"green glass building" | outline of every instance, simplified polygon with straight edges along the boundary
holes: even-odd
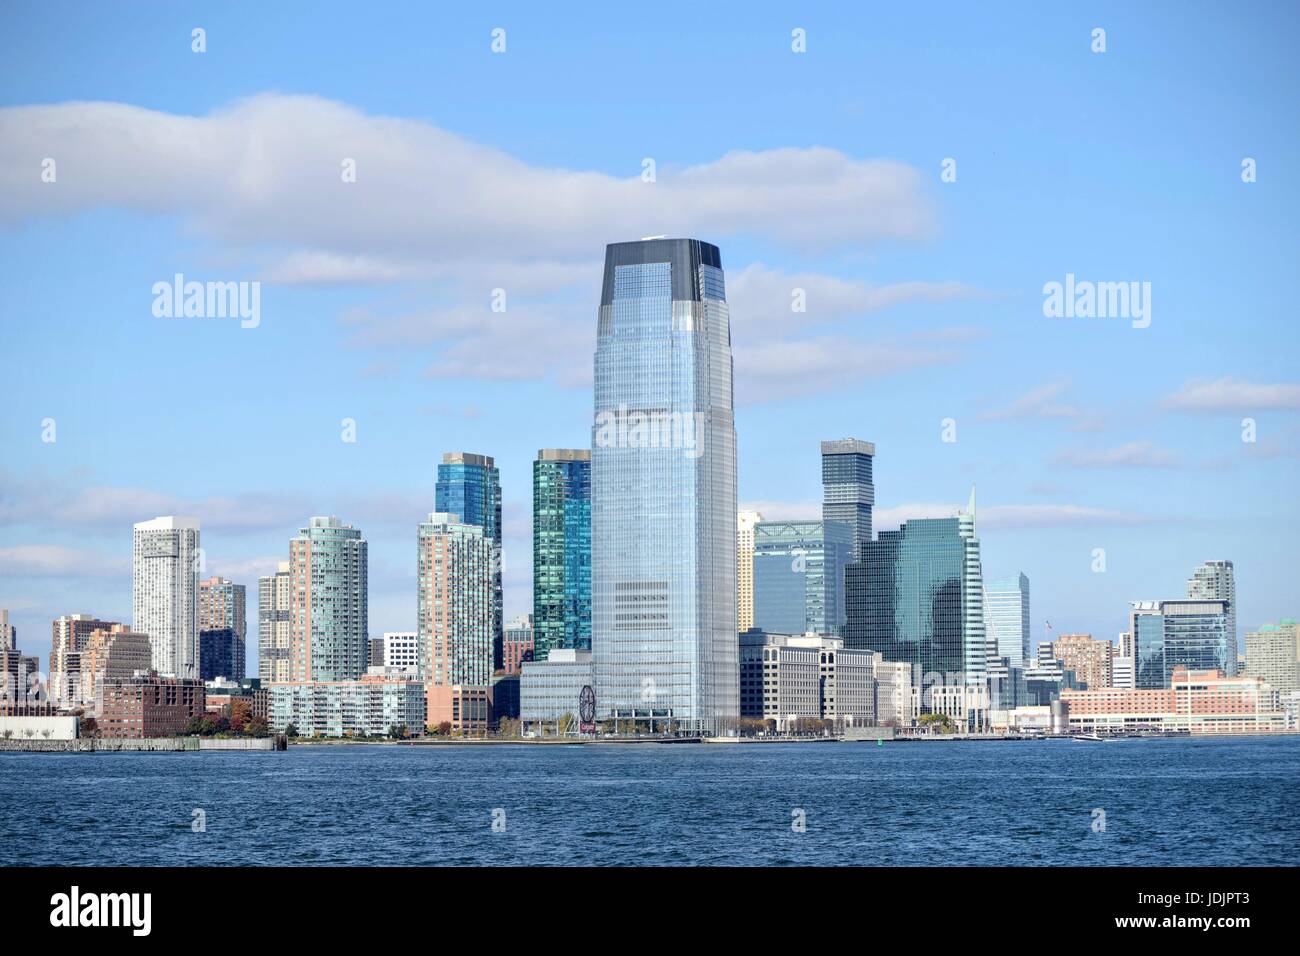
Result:
[[[591,451],[584,449],[541,449],[533,466],[534,661],[545,661],[552,649],[591,650]]]

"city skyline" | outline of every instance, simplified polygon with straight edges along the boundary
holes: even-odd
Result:
[[[520,9],[505,17],[509,51],[494,59],[485,30],[453,16],[445,71],[477,80],[431,114],[410,57],[395,54],[374,86],[331,75],[341,37],[274,24],[234,47],[225,11],[206,13],[209,51],[191,53],[187,14],[162,14],[137,38],[105,12],[87,11],[87,33],[68,38],[47,13],[0,42],[17,75],[1,92],[4,172],[1,218],[9,296],[0,308],[11,357],[0,480],[0,600],[23,638],[68,613],[131,621],[128,525],[165,513],[200,517],[209,574],[250,587],[284,558],[284,542],[310,515],[339,514],[373,542],[370,634],[414,629],[411,527],[435,508],[435,469],[443,451],[470,447],[497,459],[503,496],[505,618],[531,611],[531,465],[536,448],[586,446],[599,249],[647,233],[694,236],[726,247],[736,348],[739,503],[779,522],[821,518],[818,442],[850,434],[875,443],[875,528],[956,513],[971,481],[980,485],[982,562],[986,580],[1025,572],[1033,582],[1032,644],[1043,638],[1043,623],[1114,640],[1132,600],[1177,599],[1197,564],[1230,558],[1241,584],[1237,636],[1294,614],[1286,544],[1297,530],[1295,342],[1278,282],[1297,252],[1287,216],[1297,185],[1274,173],[1296,149],[1296,132],[1273,120],[1296,74],[1285,47],[1294,13],[1260,11],[1273,31],[1214,12],[1155,42],[1170,17],[1105,11],[1112,47],[1104,56],[1088,51],[1089,23],[1063,11],[1033,11],[1006,34],[961,10],[928,25],[944,54],[917,49],[922,27],[890,11],[799,17],[810,38],[804,60],[789,51],[790,13],[773,13],[743,39],[721,29],[718,12],[700,12],[703,37],[607,37]],[[264,170],[240,167],[256,186],[328,161],[330,188],[355,188],[390,214],[390,172],[442,184],[440,206],[471,186],[544,196],[564,175],[593,181],[574,195],[577,223],[516,202],[452,205],[446,226],[394,216],[391,244],[353,199],[306,183],[263,208],[207,166],[105,150],[92,131],[106,110],[152,143],[186,129],[218,148],[283,128],[301,134],[299,147],[269,137]],[[610,62],[704,52],[717,62],[727,113],[717,117],[685,77],[665,76],[665,103],[628,120],[612,107],[600,136],[579,118],[527,115],[553,89],[535,82],[554,56],[576,77],[604,76]],[[178,273],[197,280],[262,281],[260,324],[154,317],[152,285]],[[1153,283],[1152,325],[1043,316],[1041,289],[1067,277]],[[1178,81],[1153,92],[1160,113],[1118,166],[1103,161],[1112,144],[1078,144],[1077,115],[1105,116],[1117,88],[1166,75]],[[979,131],[1005,93],[998,74],[972,79],[966,67],[995,50],[1008,69],[1043,69],[1045,89],[1020,91],[1012,107],[1038,118],[1035,136]],[[1212,47],[1238,71],[1228,92],[1179,65],[1178,56]],[[306,352],[331,388],[299,395],[286,383]],[[885,29],[917,62],[887,48],[866,68],[850,50]],[[118,76],[105,35],[127,50],[150,49],[136,74]],[[292,88],[253,67],[292,54],[299,59]],[[798,122],[771,125],[783,85],[799,92]],[[50,78],[34,65],[71,44],[79,63]],[[340,137],[358,144],[356,183],[339,181]],[[97,374],[56,380],[40,373],[54,355]],[[825,176],[844,188],[828,207],[806,191]],[[690,145],[672,134],[685,116],[704,120]],[[173,185],[144,202],[130,189],[135,181]],[[364,43],[381,52],[395,41],[363,23]],[[40,159],[59,159],[57,182],[39,181]],[[935,114],[930,98],[961,108],[967,121]],[[757,86],[746,105],[728,64]],[[395,157],[375,150],[390,116]],[[1259,159],[1258,182],[1240,181],[1245,156]],[[215,431],[233,436],[235,453],[213,453]],[[819,104],[806,95],[824,83],[842,91]],[[299,205],[327,208],[347,235]],[[739,182],[750,184],[745,204],[723,200]],[[1245,417],[1257,421],[1258,441],[1241,441]],[[806,292],[807,312],[791,312],[793,290]],[[594,107],[617,97],[589,83]],[[947,157],[956,159],[956,181],[940,179]],[[656,182],[643,181],[643,159],[655,159]],[[481,155],[479,179],[457,163]],[[453,276],[417,265],[444,258]],[[958,440],[941,441],[949,417]]]

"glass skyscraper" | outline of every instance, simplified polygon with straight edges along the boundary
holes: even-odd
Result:
[[[990,636],[990,646],[996,641],[997,657],[1007,658],[1011,667],[1025,668],[1030,660],[1031,629],[1029,580],[1023,572],[1018,575],[990,582],[986,590],[988,616],[993,632]]]
[[[1220,670],[1227,676],[1229,666],[1235,666],[1235,643],[1229,639],[1229,602],[1221,600],[1190,600],[1133,602],[1130,613],[1130,631],[1133,635],[1135,656],[1135,686],[1139,689],[1170,688],[1174,668],[1185,667],[1190,670]]]
[[[541,449],[533,466],[533,660],[544,661],[553,648],[591,650],[591,451],[584,449]]]
[[[825,522],[836,521],[848,527],[851,538],[851,548],[854,559],[858,557],[864,544],[873,539],[872,512],[874,502],[873,463],[875,448],[873,443],[850,438],[821,442],[823,497],[822,517]]]
[[[480,526],[495,548],[493,587],[493,668],[500,669],[504,666],[503,649],[503,601],[501,560],[502,538],[502,511],[499,472],[492,457],[468,452],[450,452],[444,454],[438,469],[435,491],[436,512],[458,516],[464,524]]]
[[[1187,595],[1189,599],[1202,600],[1221,600],[1227,602],[1227,637],[1228,641],[1227,666],[1224,670],[1225,676],[1233,676],[1237,673],[1238,641],[1236,614],[1235,574],[1232,560],[1213,560],[1205,562],[1196,568],[1187,585]]]
[[[697,240],[656,238],[607,246],[595,361],[592,485],[593,666],[598,714],[711,733],[731,733],[739,716],[738,639],[736,627],[736,462],[729,316],[718,248]]]
[[[770,634],[800,634],[812,632],[824,635],[841,635],[844,623],[844,572],[851,555],[851,535],[847,526],[835,521],[758,522],[753,528],[753,626]]]

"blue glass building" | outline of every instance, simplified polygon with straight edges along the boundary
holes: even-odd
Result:
[[[845,620],[843,579],[852,551],[852,534],[848,526],[835,521],[758,522],[754,528],[753,573],[753,626],[768,633],[793,634],[813,633],[841,636]]]
[[[533,622],[534,660],[545,661],[551,650],[560,648],[591,650],[591,451],[584,449],[541,449],[533,467]]]
[[[446,452],[438,469],[435,493],[436,512],[459,516],[464,524],[481,527],[494,546],[493,623],[493,669],[503,669],[503,602],[501,564],[502,534],[502,515],[499,473],[492,457],[466,452]]]
[[[719,250],[708,243],[686,239],[650,239],[607,246],[595,358],[592,458],[592,652],[598,714],[661,728],[668,720],[679,729],[731,734],[739,717],[738,635],[736,629],[736,468],[730,328]]]
[[[851,539],[851,550],[854,560],[860,555],[862,547],[873,539],[872,512],[874,502],[873,463],[875,448],[874,443],[848,438],[821,442],[823,497],[822,517],[824,521],[840,523],[848,527]]]
[[[1230,609],[1227,600],[1175,600],[1155,602],[1134,602],[1130,614],[1130,631],[1133,635],[1135,660],[1135,687],[1141,689],[1170,688],[1173,671],[1180,666],[1195,670],[1220,670],[1227,676],[1234,665],[1235,642],[1230,633]]]

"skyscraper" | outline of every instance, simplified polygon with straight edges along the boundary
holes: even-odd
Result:
[[[201,558],[199,521],[195,518],[166,516],[135,524],[133,531],[133,631],[149,635],[152,652],[152,666],[161,676],[197,679],[199,666],[198,585]]]
[[[1236,619],[1237,604],[1233,563],[1227,560],[1214,560],[1205,562],[1196,568],[1187,585],[1187,598],[1197,600],[1219,600],[1227,602],[1227,635],[1228,643],[1226,676],[1233,676],[1236,672],[1238,657],[1238,639]]]
[[[426,685],[427,724],[436,725],[446,721],[458,727],[462,723],[461,707],[486,698],[493,670],[493,591],[496,548],[482,525],[462,521],[456,514],[432,513],[419,525],[417,537],[418,571],[417,624],[421,675]],[[462,689],[476,689],[480,693],[465,694]]]
[[[1200,671],[1218,669],[1228,676],[1230,667],[1235,667],[1235,654],[1230,655],[1228,629],[1228,601],[1224,600],[1188,600],[1132,602],[1129,631],[1134,635],[1135,663],[1135,685],[1137,689],[1155,689],[1170,688],[1174,669],[1180,667]]]
[[[986,588],[989,616],[997,646],[997,656],[1008,658],[1011,667],[1025,668],[1030,658],[1031,628],[1029,579],[1022,571],[1017,576],[996,580],[989,583]]]
[[[368,662],[368,548],[360,530],[342,524],[336,516],[315,516],[290,543],[291,608],[290,613],[289,679],[295,681],[347,681],[364,675]]]
[[[103,621],[87,614],[60,615],[52,624],[52,639],[49,660],[49,696],[57,703],[70,706],[83,700],[81,677],[85,652],[95,631],[119,626],[117,622]]]
[[[844,624],[844,570],[849,561],[852,545],[848,526],[836,521],[772,521],[758,523],[753,530],[753,626],[771,634],[813,634],[841,636]]]
[[[872,511],[874,504],[873,461],[875,450],[873,443],[850,438],[821,442],[823,497],[822,517],[825,522],[836,521],[847,526],[851,537],[852,554],[855,561],[866,543],[873,538]]]
[[[0,609],[0,650],[16,650],[17,646],[17,636],[16,628],[9,621],[9,611],[6,609]]]
[[[1284,619],[1276,624],[1265,624],[1245,635],[1246,672],[1250,676],[1263,679],[1283,696],[1300,690],[1300,630],[1295,619]]]
[[[436,512],[458,516],[461,522],[481,527],[494,546],[492,667],[503,668],[503,597],[501,559],[502,547],[502,510],[499,472],[492,457],[468,452],[445,452],[439,466],[435,492]]]
[[[739,512],[737,518],[737,623],[738,631],[742,633],[753,627],[753,577],[754,531],[755,525],[764,519],[761,513],[747,510]]]
[[[199,630],[232,629],[242,647],[246,641],[246,587],[242,584],[237,584],[221,577],[213,577],[199,582]]]
[[[593,662],[598,714],[661,724],[670,719],[682,728],[712,733],[731,733],[739,717],[738,640],[736,625],[736,462],[730,328],[718,247],[697,240],[656,238],[607,246],[596,348],[592,469]]]
[[[550,650],[558,648],[591,649],[591,452],[586,449],[541,449],[533,466],[533,622],[534,660],[546,660]]]
[[[962,592],[965,671],[967,684],[981,684],[987,677],[987,664],[989,656],[989,638],[985,625],[984,590],[980,545],[976,532],[976,491],[972,485],[967,509],[958,515],[959,533],[963,541],[963,585]]]
[[[258,675],[264,685],[274,682],[290,681],[289,656],[291,641],[291,613],[293,589],[289,562],[281,562],[274,574],[258,578]]]

